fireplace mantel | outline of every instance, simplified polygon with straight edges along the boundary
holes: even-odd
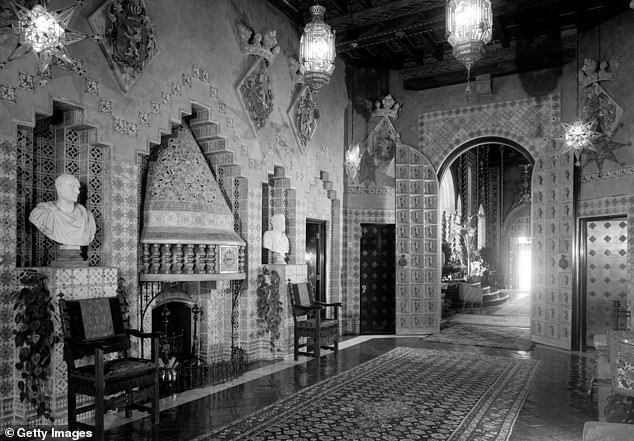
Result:
[[[185,282],[229,280],[242,280],[246,279],[246,273],[227,273],[205,274],[162,274],[140,273],[140,282]]]

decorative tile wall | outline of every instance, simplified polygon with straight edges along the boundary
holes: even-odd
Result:
[[[14,353],[13,331],[14,315],[11,294],[17,287],[13,269],[15,265],[16,257],[17,228],[15,211],[2,208],[0,212],[0,426],[5,426],[12,423],[14,415],[14,396],[17,388],[14,380]],[[17,149],[16,144],[8,140],[0,140],[0,207],[17,207],[16,187]]]
[[[541,229],[540,233],[534,233],[533,267],[535,276],[534,287],[532,332],[536,340],[549,344],[562,347],[570,347],[570,328],[572,297],[571,247],[574,230],[574,218],[572,200],[572,170],[568,155],[560,159],[551,141],[560,118],[560,95],[540,97],[426,113],[419,116],[419,137],[418,150],[428,158],[433,168],[438,170],[452,151],[468,141],[482,137],[501,137],[522,145],[537,161],[533,176],[533,201],[539,191],[553,197],[549,199],[544,198],[541,206],[533,206],[533,231]],[[546,269],[546,262],[551,263],[556,256],[555,267]],[[560,266],[561,255],[566,256]]]
[[[572,343],[573,281],[573,241],[575,236],[574,175],[574,156],[569,153],[562,155],[554,142],[547,143],[536,159],[532,180],[532,226],[533,236],[532,261],[531,334],[534,341],[570,350]]]
[[[425,156],[418,151],[406,145],[397,145],[396,158],[396,256],[405,256],[408,265],[396,265],[396,334],[426,334],[440,331],[440,283],[441,273],[440,250],[440,225],[438,217],[438,181],[435,170]]]
[[[432,112],[421,114],[418,119],[419,131],[419,140],[418,149],[426,155],[436,170],[455,148],[473,139],[489,136],[502,137],[516,142],[528,150],[534,158],[552,133],[554,123],[559,120],[560,99],[557,94],[548,96],[458,108],[445,111]]]
[[[117,268],[93,267],[74,269],[70,268],[58,269],[47,267],[14,269],[14,276],[17,284],[26,270],[35,270],[47,276],[47,286],[54,300],[55,314],[59,319],[58,300],[59,294],[63,293],[65,299],[72,300],[77,299],[115,296],[117,291]],[[67,406],[67,376],[66,365],[63,359],[63,344],[55,344],[51,365],[51,376],[49,381],[51,389],[51,408],[56,418],[56,424],[66,424],[67,420],[66,412]],[[37,418],[35,412],[30,405],[22,403],[16,398],[15,418],[22,423],[33,424],[45,424],[46,420]],[[62,333],[60,320],[58,319],[55,326],[58,333]],[[87,398],[82,396],[79,405],[86,404]]]

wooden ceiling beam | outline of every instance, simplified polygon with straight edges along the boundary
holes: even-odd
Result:
[[[415,46],[407,36],[405,36],[401,39],[401,43],[413,60],[419,65],[424,65],[424,52]]]
[[[499,15],[494,17],[494,26],[493,30],[496,35],[500,41],[500,42],[504,48],[508,48],[510,44],[510,35],[508,27],[506,26],[503,18]]]
[[[426,33],[421,34],[425,44],[437,61],[442,61],[444,57],[444,52],[442,48],[438,45],[429,32],[424,32]]]

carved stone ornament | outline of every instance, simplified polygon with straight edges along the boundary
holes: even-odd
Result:
[[[595,60],[586,58],[584,61],[583,67],[579,70],[578,75],[579,84],[581,88],[586,88],[592,85],[606,81],[611,81],[613,72],[617,69],[618,65],[617,59],[610,62],[606,60],[599,62]]]
[[[245,111],[249,117],[249,121],[255,134],[265,125],[267,119],[273,109],[273,95],[271,87],[271,82],[265,59],[259,57],[248,70],[245,75],[237,85],[236,90]]]
[[[100,45],[115,75],[117,82],[124,92],[129,91],[140,77],[144,69],[153,57],[159,53],[153,30],[144,0],[108,0],[89,17],[89,22],[93,30],[102,36]]]
[[[319,117],[319,110],[317,109],[313,91],[308,86],[303,86],[292,103],[288,113],[289,118],[291,122],[291,127],[301,151],[303,152],[310,142],[317,126],[317,121]]]
[[[237,25],[240,48],[243,54],[254,55],[265,59],[269,66],[280,51],[280,48],[277,43],[276,30],[272,30],[262,34],[255,32],[243,23],[238,23]]]
[[[381,100],[374,103],[372,114],[373,117],[390,117],[397,120],[401,106],[400,104],[396,102],[392,96],[388,94]]]

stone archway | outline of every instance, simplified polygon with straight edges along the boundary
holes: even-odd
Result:
[[[421,114],[418,119],[419,133],[417,150],[424,153],[432,168],[439,170],[446,161],[456,150],[478,138],[495,137],[505,138],[525,148],[535,160],[532,182],[532,195],[533,203],[531,224],[535,241],[533,253],[533,267],[531,328],[532,340],[567,349],[571,348],[573,281],[571,249],[575,235],[573,186],[574,160],[569,154],[561,155],[552,140],[560,117],[560,95],[550,95],[544,97],[530,98]]]

